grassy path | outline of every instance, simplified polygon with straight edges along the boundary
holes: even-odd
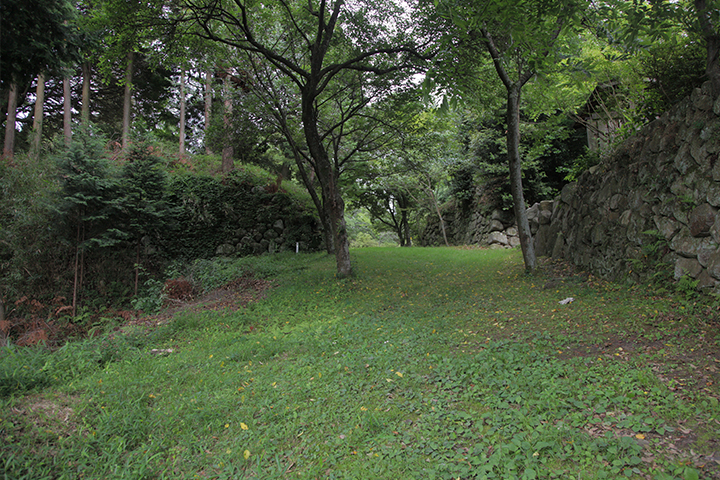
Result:
[[[264,299],[238,311],[208,311],[177,315],[170,324],[148,331],[69,344],[53,354],[39,350],[8,348],[0,354],[0,435],[3,440],[0,465],[12,478],[220,478],[297,479],[614,478],[720,478],[720,410],[718,406],[718,325],[703,309],[672,300],[579,275],[563,276],[550,272],[526,277],[519,252],[491,250],[385,248],[353,251],[357,277],[343,281],[334,280],[332,259],[321,255],[263,257],[255,269],[276,279],[277,285]],[[172,353],[152,354],[152,349],[172,349]],[[576,300],[564,306],[557,303],[569,296]]]

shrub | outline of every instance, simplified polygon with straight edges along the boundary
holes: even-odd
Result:
[[[364,232],[360,232],[352,242],[350,247],[354,248],[375,247],[379,246],[379,242],[368,233]]]

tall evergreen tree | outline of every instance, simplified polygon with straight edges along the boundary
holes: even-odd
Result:
[[[106,140],[86,127],[76,137],[69,147],[57,157],[61,183],[60,196],[56,209],[64,235],[67,241],[75,246],[73,301],[73,316],[75,315],[79,302],[79,295],[83,285],[84,259],[86,251],[91,248],[117,245],[123,239],[114,224],[120,204],[118,197],[118,183],[104,149]]]
[[[137,294],[143,242],[149,243],[155,241],[161,233],[167,233],[167,227],[171,224],[172,212],[166,201],[167,175],[159,158],[150,154],[147,147],[143,145],[137,145],[131,150],[122,171],[120,181],[120,208],[121,212],[118,216],[116,228],[122,232],[122,237],[133,244],[136,250],[135,271],[135,294]]]
[[[90,17],[88,23],[96,32],[100,32],[104,49],[100,49],[99,63],[101,72],[106,81],[118,78],[116,70],[122,70],[122,78],[120,82],[124,88],[122,108],[123,113],[121,135],[122,148],[127,148],[132,127],[133,105],[133,80],[140,54],[160,38],[161,33],[153,28],[163,16],[163,2],[159,0],[140,2],[130,2],[122,0],[100,0],[91,6],[89,11]]]
[[[11,158],[14,150],[15,110],[18,99],[18,92],[24,91],[30,80],[40,74],[58,73],[77,58],[78,46],[78,37],[74,31],[76,10],[68,0],[4,0],[0,5],[0,30],[2,37],[0,44],[0,91],[3,99],[8,99],[8,113],[6,117],[6,130],[3,156]]]

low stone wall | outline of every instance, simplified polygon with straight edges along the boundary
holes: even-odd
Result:
[[[324,246],[321,226],[311,205],[301,203],[297,198],[282,191],[268,192],[266,187],[254,185],[239,177],[230,176],[223,179],[208,177],[180,177],[172,187],[171,202],[176,211],[178,228],[160,238],[157,246],[166,258],[206,258],[215,255],[254,255],[293,250],[297,247],[304,252],[321,250]]]
[[[252,192],[252,197],[245,197],[247,204],[242,206],[246,209],[240,212],[240,217],[236,219],[237,228],[231,229],[226,235],[224,241],[216,247],[215,254],[225,256],[234,254],[245,255],[257,255],[265,253],[273,253],[298,249],[303,252],[319,250],[322,246],[321,225],[310,213],[297,211],[287,195],[280,193],[267,194],[262,187],[253,187]],[[254,199],[253,203],[248,202],[249,198]]]
[[[660,118],[647,125],[639,134],[623,143],[610,159],[582,174],[575,183],[567,185],[557,200],[532,207],[544,212],[534,224],[536,254],[566,259],[594,273],[613,279],[629,275],[641,278],[664,266],[672,270],[676,280],[686,274],[698,281],[699,287],[717,289],[720,279],[720,218],[717,214],[720,201],[720,99],[713,98],[708,83]]]
[[[445,206],[443,215],[448,241],[451,245],[478,245],[489,246],[493,248],[510,248],[520,246],[519,238],[513,215],[511,213],[500,210],[494,210],[488,213],[483,213],[476,211],[470,213],[464,212],[451,203]],[[430,215],[427,220],[427,224],[420,236],[420,246],[434,246],[445,245],[441,230],[439,218],[435,215]]]
[[[271,253],[297,249],[304,252],[317,250],[320,246],[320,224],[310,215],[301,218],[293,217],[279,218],[273,221],[272,219],[259,220],[254,226],[235,230],[228,242],[220,244],[216,249],[215,255],[225,256],[234,254],[251,255],[257,255],[270,252]]]

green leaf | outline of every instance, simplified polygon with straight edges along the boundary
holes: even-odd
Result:
[[[695,469],[690,467],[686,467],[684,471],[683,476],[684,480],[699,480],[699,474],[698,470]]]

